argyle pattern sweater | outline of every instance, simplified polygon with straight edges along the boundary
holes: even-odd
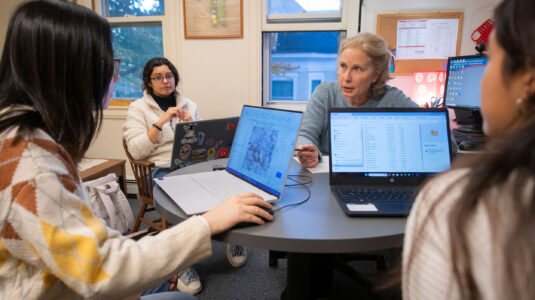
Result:
[[[107,227],[104,222],[93,215],[74,163],[64,148],[53,141],[50,136],[38,129],[30,136],[15,140],[15,128],[0,133],[0,299],[56,299],[101,298],[114,299],[137,293],[169,278],[175,273],[195,263],[211,254],[210,234],[204,222],[198,217],[193,217],[155,236],[146,237],[137,242],[124,237],[118,232]]]

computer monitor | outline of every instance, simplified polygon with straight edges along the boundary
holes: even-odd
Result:
[[[454,109],[456,117],[456,121],[460,126],[456,129],[460,131],[469,132],[482,133],[482,119],[480,111],[480,101],[481,89],[480,84],[487,62],[487,57],[481,53],[477,55],[449,57],[447,65],[446,82],[444,92],[444,100],[445,106]]]

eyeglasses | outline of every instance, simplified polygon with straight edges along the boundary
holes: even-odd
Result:
[[[164,77],[167,81],[169,81],[174,80],[174,76],[172,73],[168,73],[164,76],[160,74],[156,74],[152,77],[149,78],[157,82],[163,82]]]

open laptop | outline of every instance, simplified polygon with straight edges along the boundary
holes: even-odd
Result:
[[[175,128],[175,134],[171,162],[171,169],[175,169],[182,168],[197,163],[215,159],[225,158],[229,156],[230,151],[239,119],[239,117],[224,118],[178,123]]]
[[[330,183],[333,194],[346,214],[350,216],[405,216],[409,214],[419,185],[426,179],[450,168],[451,162],[451,152],[447,109],[411,108],[377,108],[371,109],[342,108],[329,110],[330,136]]]
[[[226,169],[185,175],[170,176],[155,181],[169,197],[175,201],[186,214],[191,215],[205,212],[213,208],[232,195],[248,192],[257,193],[269,202],[277,201],[281,197],[287,176],[293,151],[302,120],[302,112],[284,110],[250,106],[244,106],[242,110]]]

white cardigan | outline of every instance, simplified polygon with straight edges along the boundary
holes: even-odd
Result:
[[[152,143],[148,137],[147,132],[165,113],[158,105],[151,95],[145,90],[142,97],[131,103],[128,110],[126,121],[123,126],[123,138],[126,142],[130,153],[134,159],[139,159],[148,160],[154,162],[157,167],[169,167],[171,159],[175,128],[168,122],[162,126],[162,130],[155,143]],[[188,112],[192,116],[193,122],[201,119],[197,105],[191,100],[186,98],[177,90],[175,90],[176,102],[178,107]],[[174,121],[172,125],[177,125]]]

